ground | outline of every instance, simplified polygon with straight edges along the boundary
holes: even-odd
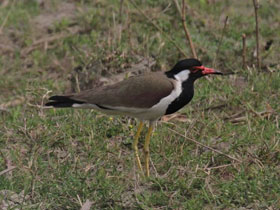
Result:
[[[113,83],[134,75],[149,71],[166,71],[186,55],[192,57],[184,32],[179,14],[173,1],[142,1],[118,0],[102,1],[2,0],[0,4],[0,188],[0,209],[80,209],[131,209],[280,209],[280,131],[279,126],[280,70],[280,23],[279,4],[277,0],[261,1],[259,11],[261,68],[256,67],[255,17],[252,1],[190,0],[186,2],[187,25],[199,58],[205,66],[217,68],[224,72],[225,76],[200,79],[195,85],[195,96],[191,103],[175,115],[162,118],[158,123],[151,142],[151,178],[141,177],[135,165],[132,147],[133,136],[136,131],[137,121],[128,117],[107,116],[95,111],[63,109],[59,110],[45,110],[40,107],[53,94],[66,93]],[[246,34],[246,64],[242,62],[242,34]],[[140,149],[144,145],[141,138]]]

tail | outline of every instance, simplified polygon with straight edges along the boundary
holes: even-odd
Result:
[[[50,102],[46,103],[45,106],[45,107],[52,108],[62,108],[73,107],[74,104],[83,104],[86,102],[75,100],[70,98],[70,96],[53,96],[49,98]]]

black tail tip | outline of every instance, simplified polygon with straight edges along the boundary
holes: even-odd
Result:
[[[66,101],[70,100],[69,97],[65,96],[53,95],[55,96],[51,96],[48,100],[55,101]]]
[[[72,107],[74,103],[75,104],[82,104],[85,102],[75,100],[70,98],[69,96],[64,96],[54,95],[56,96],[52,96],[49,98],[50,102],[48,102],[44,105],[47,107],[61,108]]]
[[[61,108],[63,108],[72,107],[74,103],[68,102],[47,102],[45,105],[45,107]]]

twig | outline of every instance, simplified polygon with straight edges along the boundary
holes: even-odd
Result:
[[[222,103],[224,104],[220,104],[215,106],[206,107],[208,108],[197,110],[200,111],[204,111],[202,110],[206,111],[210,110],[221,109],[228,106],[228,104],[226,103]]]
[[[150,161],[151,165],[155,172],[155,177],[159,177],[159,175],[155,166],[151,158],[150,157]]]
[[[224,168],[232,165],[234,164],[226,164],[224,165],[217,166],[211,167],[207,167],[208,170],[217,169]]]
[[[119,23],[123,22],[122,21],[123,9],[124,0],[120,0],[120,4],[119,13]]]
[[[179,13],[181,17],[182,22],[185,34],[187,42],[188,43],[189,43],[192,53],[193,57],[196,58],[197,58],[197,56],[194,45],[191,38],[189,31],[187,27],[186,20],[186,7],[185,0],[182,0],[182,6],[181,10],[180,7],[177,1],[178,0],[173,0]]]
[[[242,66],[244,70],[246,66],[246,34],[242,34]]]
[[[170,130],[176,134],[183,137],[188,140],[195,143],[196,144],[197,144],[212,151],[225,156],[240,163],[242,162],[242,161],[226,154],[220,151],[205,145],[199,142],[184,135],[172,129],[168,128]]]
[[[218,56],[220,51],[220,47],[222,43],[225,31],[226,31],[226,28],[228,20],[228,16],[226,16],[224,23],[223,29],[222,32],[221,37],[218,43],[218,47],[213,61],[213,67],[216,67],[216,60]]]
[[[259,42],[259,28],[258,17],[259,1],[257,0],[252,0],[253,2],[255,14],[256,30],[256,46],[257,50],[256,48],[257,52],[257,66],[259,70],[261,67],[260,53]]]
[[[186,38],[187,38],[191,48],[192,52],[194,58],[197,58],[197,56],[192,40],[188,29],[186,23],[186,14],[185,9],[186,11],[185,7],[186,8],[185,4],[185,0],[182,0],[182,19],[183,27],[185,32]]]
[[[82,202],[78,194],[77,193],[77,198],[79,202],[80,206],[83,206]]]
[[[11,171],[16,168],[16,166],[12,166],[0,172],[0,176]]]
[[[157,24],[153,22],[153,20],[144,13],[133,1],[134,0],[130,0],[131,4],[145,17],[148,21],[149,22],[169,40],[180,52],[180,53],[186,57],[187,57],[187,54],[175,43],[171,37],[160,28]]]

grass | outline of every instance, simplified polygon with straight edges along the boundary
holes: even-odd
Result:
[[[104,77],[107,82],[119,75],[129,76],[128,68],[148,58],[156,60],[151,70],[168,70],[183,55],[128,1],[98,1],[94,3],[87,1],[45,1],[44,5],[38,5],[37,1],[25,1],[9,3],[1,8],[0,25],[2,29],[0,55],[0,172],[15,165],[13,170],[0,175],[0,208],[5,209],[79,209],[88,199],[94,209],[279,209],[280,203],[279,91],[280,87],[279,59],[279,7],[275,1],[261,2],[260,15],[260,29],[263,69],[258,71],[254,67],[255,61],[253,53],[255,47],[253,6],[251,2],[188,1],[187,23],[199,56],[206,66],[215,66],[225,72],[234,72],[234,75],[200,80],[196,82],[195,96],[191,103],[180,111],[181,116],[168,121],[163,119],[158,125],[151,142],[151,178],[140,177],[135,165],[131,144],[138,122],[127,117],[109,116],[90,110],[42,110],[36,105],[41,105],[49,95],[102,85]],[[185,44],[183,29],[174,5],[163,1],[136,1],[137,6],[157,23],[184,50],[191,55],[189,48]],[[172,130],[238,159],[240,163],[189,141]],[[248,68],[242,69],[242,33],[247,35]],[[212,63],[218,47],[224,20],[229,15],[229,21],[216,63]],[[263,48],[268,40],[274,40],[271,48],[264,52]],[[140,144],[143,148],[143,137]]]

